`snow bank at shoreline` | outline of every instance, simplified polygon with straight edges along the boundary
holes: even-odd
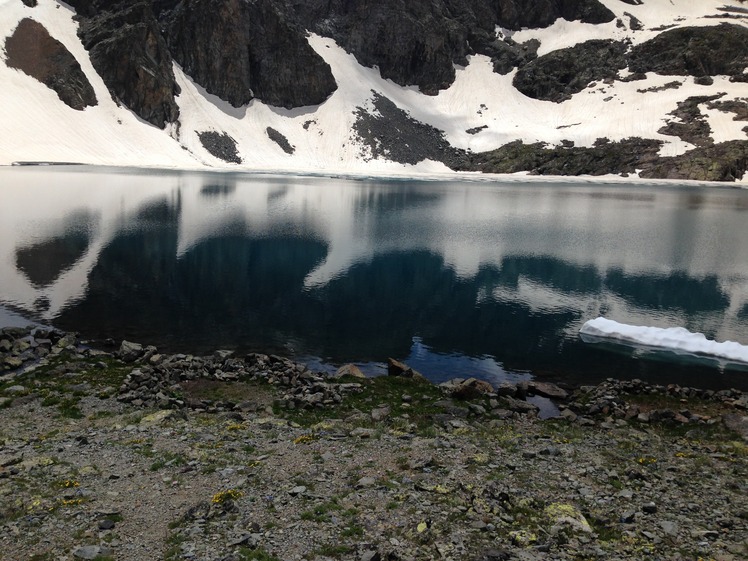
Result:
[[[707,339],[702,333],[693,333],[682,327],[663,328],[647,326],[637,326],[620,323],[601,317],[585,322],[580,330],[580,334],[614,340],[620,342],[638,344],[680,352],[701,355],[707,355],[748,364],[748,346],[732,341],[719,342]]]

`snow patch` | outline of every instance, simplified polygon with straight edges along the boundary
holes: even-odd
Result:
[[[599,317],[585,323],[580,330],[580,334],[653,347],[684,353],[713,356],[719,358],[748,364],[748,346],[732,341],[719,342],[708,339],[701,333],[693,333],[682,327],[661,328],[657,327],[628,325],[604,318]]]

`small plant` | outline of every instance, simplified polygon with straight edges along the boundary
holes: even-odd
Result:
[[[229,500],[236,500],[244,496],[244,493],[238,490],[234,489],[226,489],[228,490],[221,491],[213,495],[211,502],[214,504],[222,504]]]
[[[310,434],[306,434],[298,437],[293,440],[293,443],[298,445],[299,444],[307,444],[316,440],[318,438],[314,435]]]

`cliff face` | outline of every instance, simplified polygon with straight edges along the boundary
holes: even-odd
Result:
[[[497,26],[515,30],[525,27],[547,27],[560,18],[595,23],[611,22],[615,15],[596,0],[566,0],[562,1],[540,0],[502,0],[495,2],[483,0],[388,0],[355,2],[348,0],[292,0],[294,11],[301,24],[321,35],[333,38],[365,66],[378,67],[382,76],[401,85],[417,85],[423,93],[434,94],[452,84],[455,77],[454,64],[465,65],[467,54],[484,54],[503,61],[503,67],[519,64],[524,60],[522,54],[507,55],[514,43],[497,40],[495,30]]]
[[[175,123],[179,116],[179,109],[174,98],[179,92],[172,69],[172,59],[150,4],[146,2],[114,2],[106,0],[74,0],[70,3],[77,9],[80,16],[79,36],[89,53],[94,67],[107,86],[113,98],[122,103],[146,121],[163,129],[167,123]]]
[[[256,97],[271,105],[289,108],[322,103],[337,87],[330,68],[311,48],[305,38],[305,31],[292,20],[279,3],[268,0],[259,0],[251,3],[243,0],[186,0],[160,13],[170,51],[173,57],[198,84],[237,107],[245,104]]]

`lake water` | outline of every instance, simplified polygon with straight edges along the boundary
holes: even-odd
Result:
[[[748,388],[748,371],[732,366],[583,342],[577,333],[584,322],[600,315],[625,323],[666,327],[679,325],[717,339],[748,343],[748,192],[735,189],[678,185],[519,182],[362,180],[72,167],[0,168],[0,324],[18,321],[18,315],[76,331],[91,339],[127,339],[155,345],[164,351],[207,352],[220,348],[277,352],[325,369],[353,361],[372,374],[381,373],[387,357],[402,359],[434,380],[475,375],[495,383],[530,378],[576,383],[595,382],[610,376],[699,386]]]

